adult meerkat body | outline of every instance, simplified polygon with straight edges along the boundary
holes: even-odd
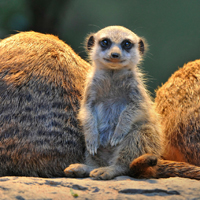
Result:
[[[130,162],[137,157],[146,153],[151,153],[159,157],[161,153],[161,137],[160,133],[159,120],[157,115],[154,111],[154,107],[152,101],[147,93],[142,80],[142,76],[137,66],[141,60],[145,48],[143,40],[130,30],[120,26],[111,26],[103,29],[96,33],[89,36],[87,40],[87,48],[89,51],[89,56],[93,68],[87,79],[80,111],[78,116],[83,127],[87,150],[85,164],[78,164],[70,165],[65,171],[66,175],[70,177],[79,177],[90,176],[96,179],[110,179],[119,175],[128,174]]]
[[[22,32],[5,39],[0,42],[0,176],[13,175],[23,176],[60,177],[65,175],[63,171],[68,165],[77,162],[83,162],[85,149],[84,138],[76,117],[83,89],[83,84],[87,73],[90,68],[89,64],[83,60],[66,44],[53,35],[44,34],[33,32]]]
[[[146,163],[148,163],[150,159],[148,155],[144,155],[133,161],[130,165],[131,171],[131,175],[135,177],[151,178],[152,177],[159,178],[172,177],[176,176],[200,180],[200,101],[199,97],[200,91],[200,59],[186,64],[172,75],[165,84],[157,90],[155,102],[156,110],[161,116],[161,122],[163,133],[163,151],[162,158],[167,160],[162,160],[158,159],[157,165],[149,167]]]
[[[190,62],[186,64],[172,75],[166,83],[161,87],[157,90],[155,102],[156,102],[156,110],[162,117],[161,123],[163,128],[164,138],[164,150],[163,155],[164,159],[185,162],[200,166],[200,100],[200,60],[195,60],[197,61]]]

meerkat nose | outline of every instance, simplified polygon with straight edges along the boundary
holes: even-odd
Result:
[[[118,53],[111,53],[111,58],[115,58],[113,59],[117,58],[120,58],[120,54]]]

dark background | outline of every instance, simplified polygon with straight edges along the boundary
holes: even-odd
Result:
[[[122,25],[134,31],[137,35],[142,36],[148,41],[149,46],[149,50],[142,65],[142,69],[146,73],[148,89],[154,94],[154,90],[168,79],[170,75],[185,63],[200,58],[200,0],[108,0],[20,0],[0,0],[0,38],[2,39],[19,31],[25,31],[32,30],[44,33],[51,33],[56,35],[68,44],[80,55],[85,59],[86,55],[83,46],[84,40],[88,33],[95,32],[102,28],[111,25]]]

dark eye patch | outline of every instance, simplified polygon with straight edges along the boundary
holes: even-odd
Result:
[[[103,50],[104,48],[104,50],[109,48],[110,47],[112,43],[110,39],[106,38],[102,39],[99,43],[102,48]]]
[[[126,39],[127,40],[124,40],[121,44],[122,48],[126,50],[127,51],[131,49],[134,45],[131,41]]]

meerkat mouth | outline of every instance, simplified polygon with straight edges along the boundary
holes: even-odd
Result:
[[[104,58],[104,59],[106,62],[115,63],[121,63],[125,62],[125,60],[115,59],[108,59]]]

